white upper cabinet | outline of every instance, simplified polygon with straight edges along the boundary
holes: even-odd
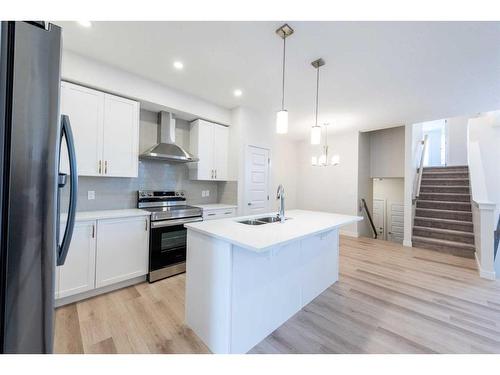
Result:
[[[196,180],[214,180],[223,181],[228,180],[228,158],[229,136],[229,131],[228,127],[203,120],[196,120],[191,123],[190,136],[190,150],[195,156],[199,158],[199,162],[195,163],[189,163],[190,173],[190,178]]]
[[[99,175],[99,163],[102,157],[102,133],[104,109],[104,93],[62,81],[61,88],[61,113],[69,116],[72,130],[75,142],[75,149],[77,157],[77,167],[79,175],[92,176]],[[69,168],[66,144],[62,144],[61,169],[64,173],[69,173]]]
[[[121,177],[138,177],[138,171],[139,121],[139,103],[131,100],[112,95],[105,94],[104,103],[104,119],[103,144],[106,146],[103,148],[104,172],[106,176]]]
[[[78,174],[84,176],[137,177],[138,173],[139,123],[139,106],[138,102],[66,82],[62,82],[61,99],[61,113],[69,116],[75,142]],[[61,158],[61,170],[67,173],[68,167],[66,146],[63,146]]]

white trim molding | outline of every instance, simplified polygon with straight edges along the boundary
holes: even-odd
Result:
[[[476,248],[475,257],[478,267],[480,277],[491,280],[495,280],[496,276],[494,264],[494,242],[495,216],[496,203],[489,201],[483,201],[473,200],[472,210],[474,230],[475,246]]]

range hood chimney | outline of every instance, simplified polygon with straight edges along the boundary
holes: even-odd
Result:
[[[200,160],[175,143],[175,119],[172,113],[163,111],[158,114],[159,123],[158,130],[158,141],[159,143],[149,149],[139,156],[142,159],[150,159],[161,160],[167,162],[174,162],[178,163],[195,162]]]

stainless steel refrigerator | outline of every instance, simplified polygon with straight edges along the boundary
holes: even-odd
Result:
[[[51,353],[53,349],[54,321],[54,291],[56,266],[64,263],[73,230],[76,201],[77,178],[75,154],[69,118],[59,113],[61,45],[61,28],[45,22],[5,22],[0,25],[0,250],[0,353]],[[68,178],[70,196],[65,229],[59,230],[61,189],[65,186]],[[59,173],[60,147],[67,147],[70,161],[70,176]]]

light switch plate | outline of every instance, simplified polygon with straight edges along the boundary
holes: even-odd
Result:
[[[206,193],[205,190],[201,190],[203,191],[201,193],[202,197],[206,197]]]
[[[206,197],[209,197],[210,195],[210,190],[206,190]]]
[[[88,191],[88,200],[94,200],[95,198],[95,191]]]

